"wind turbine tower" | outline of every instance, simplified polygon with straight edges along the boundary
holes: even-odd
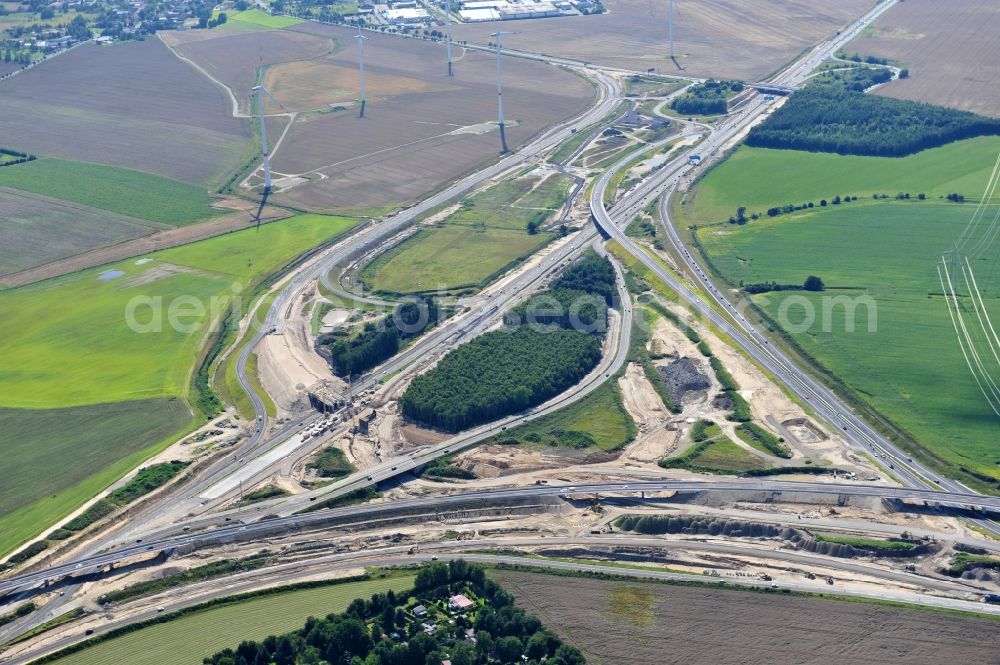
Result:
[[[502,90],[501,51],[501,36],[507,34],[514,34],[511,32],[503,32],[498,28],[496,32],[490,35],[496,39],[496,63],[498,98],[498,111],[499,129],[501,145],[501,154],[509,152],[509,150],[506,142]]]
[[[364,63],[364,41],[369,39],[361,33],[361,26],[359,23],[356,38],[358,43],[359,51],[359,74],[360,96],[360,110],[359,117],[363,119],[366,105],[366,93]]]
[[[447,68],[449,77],[453,77],[452,52],[452,33],[450,15],[451,11],[451,0],[443,0],[443,5],[446,17],[446,37],[447,59]]]
[[[669,56],[671,60],[676,60],[675,56],[674,41],[674,8],[675,0],[668,0],[669,3],[668,8],[668,20],[669,42]]]
[[[259,83],[251,91],[251,96],[254,100],[257,108],[258,123],[260,128],[264,174],[265,182],[264,191],[265,195],[270,192],[272,184],[271,179],[271,173],[269,157],[269,147],[267,138],[263,95],[265,95],[281,108],[283,107],[263,84],[262,76],[258,75]]]

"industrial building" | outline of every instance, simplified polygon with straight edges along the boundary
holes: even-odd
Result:
[[[459,14],[464,22],[476,22],[502,20],[512,20],[552,17],[579,14],[571,3],[564,0],[557,2],[530,0],[517,1],[505,0],[472,0],[462,3]]]
[[[428,13],[425,9],[418,7],[411,8],[389,9],[383,13],[384,19],[389,23],[398,25],[426,23],[430,21],[430,17]]]

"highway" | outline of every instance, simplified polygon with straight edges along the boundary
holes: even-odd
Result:
[[[471,502],[484,505],[547,497],[588,499],[596,495],[647,498],[647,494],[717,492],[733,494],[803,494],[829,496],[834,504],[837,497],[857,497],[922,502],[940,506],[987,510],[1000,513],[1000,498],[970,493],[953,493],[927,489],[871,485],[860,483],[832,483],[777,480],[729,479],[716,481],[696,480],[673,480],[601,483],[584,483],[573,485],[539,485],[458,493],[416,499],[364,504],[242,523],[236,520],[214,526],[226,518],[220,515],[201,522],[195,520],[184,525],[192,531],[181,532],[180,524],[171,528],[176,534],[147,539],[110,552],[100,553],[48,568],[0,580],[0,597],[25,588],[77,574],[84,574],[141,557],[186,547],[195,548],[211,546],[234,539],[251,540],[290,530],[303,530],[333,524],[339,519],[355,522],[424,510],[431,513]],[[203,532],[196,529],[215,527]]]
[[[259,329],[243,331],[251,335],[237,357],[237,376],[258,417],[251,436],[234,452],[180,491],[179,500],[155,519],[156,505],[138,514],[124,530],[96,542],[72,562],[0,581],[0,597],[45,582],[95,571],[133,559],[187,547],[210,547],[227,539],[250,540],[270,535],[279,529],[314,529],[341,516],[376,518],[417,509],[429,511],[470,500],[491,501],[549,497],[632,496],[660,492],[803,493],[927,502],[936,505],[1000,513],[1000,498],[978,495],[956,481],[940,477],[899,450],[771,342],[715,284],[687,248],[670,217],[669,200],[682,183],[720,157],[755,122],[760,121],[771,107],[755,94],[730,117],[711,128],[674,120],[683,130],[656,145],[704,131],[704,141],[672,159],[623,196],[609,211],[603,196],[614,175],[653,144],[627,154],[602,174],[591,190],[589,202],[595,225],[653,272],[706,321],[715,326],[857,448],[883,458],[906,487],[761,480],[699,481],[657,481],[548,486],[482,491],[297,514],[317,500],[326,500],[412,472],[432,459],[471,447],[513,426],[551,414],[596,390],[627,361],[632,311],[619,266],[615,263],[622,310],[610,330],[608,345],[600,364],[577,387],[527,412],[476,428],[407,456],[393,458],[323,489],[200,518],[232,496],[234,477],[251,485],[270,473],[267,469],[249,474],[248,464],[276,449],[321,416],[317,414],[268,434],[265,406],[246,375],[246,360],[268,333],[279,332],[296,296],[316,280],[340,296],[355,298],[330,277],[331,271],[379,248],[419,218],[510,169],[535,158],[572,135],[572,130],[605,119],[621,100],[614,81],[599,74],[599,100],[590,110],[534,139],[524,147],[413,206],[358,229],[356,233],[307,259],[280,287]],[[538,266],[517,274],[503,290],[469,301],[469,308],[420,337],[416,342],[353,385],[355,394],[376,386],[384,376],[414,367],[499,324],[505,311],[541,286],[559,269],[590,246],[603,253],[594,228],[585,228],[566,243],[555,246]],[[658,198],[668,241],[704,293],[697,293],[622,231],[639,211]],[[846,30],[812,50],[766,83],[790,88],[799,88],[815,68],[899,0],[885,0]],[[928,606],[983,611],[980,604],[928,597]],[[683,576],[657,571],[628,571],[636,576],[707,581],[702,575]],[[603,570],[608,567],[552,562],[529,562],[552,568]],[[529,563],[516,557],[466,553],[467,559]],[[1000,526],[988,519],[976,519],[976,525],[1000,536]],[[781,584],[787,588],[816,592],[815,585]],[[914,584],[928,584],[901,574],[891,580]],[[749,556],[746,547],[731,546],[727,554]],[[519,53],[511,55],[560,62],[546,56]],[[795,558],[809,555],[785,554],[785,560],[805,564]],[[727,583],[758,584],[750,580],[725,579]],[[222,490],[201,503],[211,487]],[[689,155],[700,154],[701,164],[690,163]],[[453,546],[444,543],[432,546],[446,552]],[[559,63],[579,68],[583,62]],[[268,519],[251,522],[264,513]],[[825,559],[814,565],[833,565]]]
[[[824,593],[838,596],[894,601],[927,607],[999,615],[1000,607],[962,598],[937,596],[908,590],[913,587],[925,587],[946,593],[969,594],[956,582],[933,580],[873,565],[838,559],[821,558],[801,553],[707,541],[680,540],[617,535],[555,538],[506,538],[497,540],[451,541],[420,546],[420,552],[408,554],[408,546],[393,546],[371,551],[319,555],[310,560],[285,563],[219,580],[196,583],[132,601],[117,609],[114,617],[92,615],[89,623],[65,630],[71,631],[39,647],[14,655],[7,661],[12,665],[23,665],[84,640],[83,627],[91,628],[96,636],[126,625],[150,619],[214,599],[271,586],[292,584],[338,573],[343,574],[363,566],[402,566],[459,558],[488,565],[499,564],[531,568],[540,571],[574,571],[655,580],[750,588],[774,587],[806,593]],[[577,562],[522,557],[515,554],[489,553],[482,550],[532,546],[605,546],[649,547],[670,551],[686,551],[782,561],[814,571],[841,571],[887,581],[905,588],[899,591],[879,590],[876,594],[867,590],[822,583],[779,578],[776,582],[766,582],[754,576],[739,577],[725,572],[717,576],[677,572],[651,567],[647,569],[619,566],[613,563]]]
[[[640,261],[681,297],[702,319],[719,328],[758,363],[788,387],[815,412],[855,446],[885,460],[884,465],[891,466],[893,475],[912,488],[934,485],[953,492],[969,492],[968,488],[953,480],[941,477],[914,460],[875,430],[829,389],[799,367],[748,320],[738,306],[734,305],[715,285],[682,241],[669,215],[669,197],[677,189],[682,177],[692,175],[699,168],[703,169],[748,127],[765,113],[769,107],[758,98],[747,105],[742,113],[719,124],[708,138],[687,154],[697,152],[701,157],[701,165],[691,164],[685,157],[676,159],[632,193],[611,214],[605,209],[603,198],[595,195],[612,176],[611,170],[604,174],[592,193],[591,206],[595,221],[609,235]],[[628,237],[623,230],[637,212],[658,196],[662,196],[660,210],[670,243],[712,301],[708,303]],[[855,36],[871,21],[895,4],[895,0],[886,0],[867,14],[850,29],[814,49],[802,59],[776,76],[773,82],[794,86],[800,85],[821,62]],[[1000,536],[1000,526],[989,520],[976,520],[977,526]]]
[[[468,312],[443,322],[441,326],[423,335],[412,345],[386,362],[356,384],[358,391],[364,391],[383,375],[396,372],[422,359],[451,349],[498,324],[507,309],[539,287],[560,267],[586,250],[588,245],[601,254],[606,254],[598,241],[595,227],[587,227],[562,244],[555,247],[535,266],[519,273],[500,290],[491,293]],[[407,456],[390,459],[375,467],[352,475],[325,488],[256,505],[253,510],[267,510],[273,507],[281,514],[289,514],[320,498],[329,499],[407,473],[438,456],[457,452],[481,441],[516,423],[541,417],[583,398],[625,363],[631,327],[629,323],[624,330],[612,331],[617,336],[613,353],[606,353],[599,365],[584,382],[564,394],[534,409],[527,415],[512,416],[466,432],[431,448],[422,450],[417,457]],[[246,467],[262,465],[262,458],[295,434],[296,427],[280,439],[272,437],[273,446],[256,456],[239,461],[240,468],[230,467],[219,484],[225,483],[227,493],[237,487],[237,476],[248,486],[269,475],[266,469],[245,477]],[[655,143],[641,145],[609,169],[609,176],[643,153],[692,134],[691,130],[683,129]],[[212,501],[200,507],[189,506],[180,511],[189,515],[207,512],[221,504],[222,492],[215,488],[200,495]],[[619,301],[626,305],[619,322],[630,322],[632,317],[631,302],[618,266]],[[602,197],[607,179],[597,185]],[[630,205],[630,199],[626,198],[621,205]],[[143,527],[148,532],[150,524]]]
[[[327,275],[332,268],[379,245],[421,216],[481,183],[569,138],[577,125],[585,126],[605,118],[618,103],[615,81],[600,75],[599,100],[592,109],[569,122],[544,134],[517,152],[478,172],[460,180],[417,205],[390,216],[387,221],[366,226],[344,242],[339,243],[308,260],[297,273],[286,281],[268,311],[264,324],[241,349],[237,368],[239,380],[249,396],[258,415],[254,433],[239,450],[204,473],[183,492],[188,500],[225,478],[239,473],[248,460],[265,454],[295,434],[301,426],[287,426],[261,445],[267,423],[263,403],[246,376],[246,359],[263,337],[278,329],[296,295],[310,283]],[[360,381],[355,390],[360,392],[375,384],[381,376],[397,371],[438,348],[441,344],[456,343],[478,332],[498,319],[503,310],[527,284],[519,283],[508,289],[491,303],[487,302],[467,313],[430,332],[412,346]],[[676,172],[686,168],[683,156],[657,171],[613,208],[618,219],[631,219],[634,212],[658,194],[663,185]],[[727,129],[724,122],[707,140],[721,145],[743,127],[738,122]],[[825,57],[823,49],[817,49],[807,56],[801,70],[810,69]],[[611,174],[631,159],[631,154],[606,173],[601,185],[593,189],[603,193]],[[872,19],[893,3],[887,2],[869,13],[859,24]],[[827,50],[834,49],[861,28],[857,27],[838,39]],[[529,284],[536,284],[538,276],[529,273],[521,277]],[[574,249],[582,249],[582,240],[591,238],[590,234],[581,233],[582,239]],[[395,465],[399,471],[414,463],[408,460],[403,466]],[[310,416],[306,427],[319,416]],[[626,238],[624,244],[628,249],[632,245]],[[698,148],[705,152],[710,145]],[[459,333],[451,333],[457,326]],[[384,472],[377,470],[377,478]]]
[[[596,224],[656,274],[702,316],[729,336],[761,365],[788,386],[830,424],[839,425],[848,441],[894,460],[895,471],[909,487],[892,494],[893,488],[815,484],[787,485],[774,480],[736,486],[716,482],[697,491],[805,491],[919,500],[954,506],[997,509],[997,498],[975,495],[956,482],[945,479],[937,483],[945,492],[922,489],[933,475],[882,438],[829,391],[798,368],[766,339],[714,285],[685,247],[669,218],[666,202],[683,177],[696,170],[687,157],[697,149],[705,165],[769,108],[757,97],[744,106],[741,113],[718,124],[700,145],[671,161],[628,193],[609,212],[604,204],[604,192],[613,175],[643,150],[628,154],[603,174],[591,191],[590,203]],[[311,282],[325,279],[332,268],[381,244],[421,216],[487,180],[569,138],[575,126],[592,124],[607,116],[619,102],[614,83],[602,76],[598,103],[586,113],[546,133],[513,154],[380,223],[368,225],[349,238],[309,259],[283,286],[266,314],[265,323],[240,350],[238,375],[259,416],[252,438],[226,461],[215,466],[184,493],[188,499],[234,473],[239,473],[248,458],[268,452],[302,427],[298,424],[287,426],[263,443],[266,421],[263,404],[246,377],[245,359],[265,335],[279,328],[297,294]],[[407,473],[433,459],[472,446],[520,422],[542,417],[588,395],[624,363],[628,348],[632,311],[619,273],[618,287],[623,305],[620,324],[611,332],[613,352],[605,354],[600,366],[579,387],[529,412],[478,428],[411,456],[395,458],[324,489],[273,503],[281,519],[298,528],[329,517],[337,511],[294,515],[319,497],[327,499]],[[594,236],[593,230],[585,230],[553,252],[536,270],[525,271],[506,289],[432,331],[356,385],[357,393],[375,385],[382,376],[402,369],[428,355],[457,344],[498,323],[505,309],[539,285],[550,270],[580,253]],[[207,518],[184,521],[189,530],[219,525],[208,534],[156,537],[182,528],[168,523],[155,530],[148,521],[135,526],[143,533],[152,533],[152,541],[102,554],[93,554],[55,568],[0,582],[0,593],[37,581],[115,563],[141,553],[165,551],[187,544],[196,545],[201,538],[252,537],[260,524],[226,525],[224,519],[245,516],[250,511],[232,511]],[[671,243],[715,304],[709,305],[621,231],[641,208],[663,194],[662,212]],[[797,86],[825,59],[896,2],[888,0],[875,7],[848,30],[815,49],[771,80],[774,84]],[[630,487],[605,484],[576,488],[581,492],[634,492],[657,491],[655,484],[637,483]],[[536,496],[567,491],[559,488],[530,487],[507,496]],[[989,520],[979,520],[982,526],[998,533],[1000,529]],[[105,542],[128,541],[134,530]],[[351,508],[354,513],[368,513],[369,507]],[[660,484],[659,490],[685,490]],[[424,501],[447,503],[447,497]],[[273,504],[265,503],[256,508],[268,510]],[[277,524],[271,519],[263,527],[272,528]]]
[[[274,329],[279,329],[296,295],[310,283],[321,279],[336,267],[344,265],[357,255],[376,247],[422,216],[488,180],[535,157],[571,136],[576,126],[591,124],[600,120],[610,113],[618,103],[616,82],[605,76],[598,76],[598,102],[582,114],[546,132],[523,147],[476,172],[458,180],[439,192],[414,205],[389,215],[384,221],[367,225],[352,236],[349,240],[321,253],[304,266],[289,279],[270,306],[264,323],[245,346],[240,355],[238,369],[241,386],[250,396],[258,417],[258,423],[249,447],[253,448],[263,435],[266,415],[261,401],[246,376],[246,359],[260,341]],[[367,382],[375,383],[370,376]]]

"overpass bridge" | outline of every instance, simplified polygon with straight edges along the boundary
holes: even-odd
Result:
[[[755,82],[753,83],[747,83],[746,86],[754,89],[762,93],[782,96],[786,96],[794,92],[797,88],[778,84],[766,82]]]

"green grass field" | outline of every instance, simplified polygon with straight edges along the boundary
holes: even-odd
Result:
[[[144,172],[109,166],[51,158],[40,158],[33,161],[0,169],[0,185],[24,190],[146,220],[174,226],[183,226],[223,213],[208,206],[215,200],[202,188]]]
[[[553,238],[551,233],[527,233],[528,224],[539,225],[553,215],[566,199],[572,180],[560,174],[553,174],[542,178],[530,175],[504,181],[464,200],[461,206],[440,225],[424,229],[379,257],[363,270],[362,277],[368,289],[384,293],[410,293],[480,287],[498,272],[529,255]]]
[[[912,543],[901,541],[894,541],[853,536],[823,533],[817,533],[813,535],[817,541],[849,545],[860,548],[882,550],[908,550],[913,549],[916,545]]]
[[[0,408],[0,430],[5,434],[3,447],[5,480],[0,489],[0,557],[49,524],[68,513],[142,462],[150,448],[186,428],[192,420],[191,412],[183,399],[161,398],[60,409],[29,410]]]
[[[213,377],[213,388],[225,402],[234,406],[241,417],[251,420],[255,415],[252,403],[249,397],[240,385],[237,372],[238,357],[249,340],[245,335],[237,347],[232,349],[226,357],[214,370]],[[262,299],[255,312],[255,318],[256,325],[262,325],[270,306],[277,294],[273,292]],[[259,386],[259,378],[255,378],[255,374],[248,373],[251,382],[255,386],[270,416],[270,409],[275,408],[273,402]],[[235,339],[236,331],[229,329],[223,344],[223,348],[231,346]],[[254,362],[248,357],[248,371]],[[256,354],[250,354],[254,359]]]
[[[140,265],[130,260],[0,293],[0,310],[8,313],[0,321],[0,352],[8,359],[0,373],[0,406],[24,408],[51,408],[155,397],[186,395],[194,362],[208,333],[214,303],[218,317],[228,313],[235,289],[247,295],[254,285],[305,251],[349,229],[358,220],[314,215],[301,216],[151,254],[154,261]],[[126,323],[127,308],[134,298],[163,307],[137,306],[134,318],[143,325],[154,323],[154,311],[162,313],[161,332],[136,332]],[[177,329],[170,325],[171,305],[179,324],[201,327],[196,330]],[[125,274],[102,282],[100,276],[111,269]],[[193,316],[183,313],[200,307],[203,311]]]
[[[235,284],[247,298],[257,284],[309,249],[351,228],[358,220],[314,215],[299,216],[156,253],[151,262],[140,264],[133,259],[0,293],[0,354],[6,359],[0,371],[0,407],[10,407],[18,432],[30,437],[3,450],[24,471],[10,489],[10,498],[0,491],[0,552],[36,533],[133,467],[192,419],[186,405],[193,372],[210,331],[209,323],[232,310]],[[81,406],[104,412],[104,417],[86,416],[82,421],[53,416],[54,410]],[[137,307],[134,320],[153,329],[139,333],[127,324],[128,305],[137,298],[152,306]],[[180,400],[176,410],[157,405],[171,397]],[[14,513],[6,514],[5,501],[22,505]],[[109,271],[124,273],[106,281],[99,279]],[[68,457],[76,461],[73,470],[62,470]],[[171,326],[171,311],[176,322],[189,328]],[[152,325],[160,312],[160,326]]]
[[[529,234],[523,230],[483,228],[456,225],[430,228],[421,231],[386,253],[366,267],[362,274],[365,282],[373,291],[388,293],[410,293],[478,287],[499,271],[537,250],[553,238],[549,233]]]
[[[212,608],[182,616],[174,620],[150,626],[96,645],[54,661],[61,665],[190,665],[226,647],[234,648],[243,640],[261,640],[269,635],[285,633],[301,627],[309,616],[323,616],[345,610],[354,598],[370,598],[373,594],[393,590],[398,592],[412,587],[414,577],[400,576],[295,591],[256,598],[230,605]]]
[[[262,27],[278,29],[296,25],[304,22],[300,19],[287,16],[273,16],[257,8],[239,12],[227,13],[228,22],[245,23]]]
[[[771,467],[767,462],[748,452],[733,442],[729,438],[722,436],[713,441],[701,454],[694,457],[692,463],[698,466],[735,472],[756,469],[765,469]]]
[[[909,192],[913,197],[922,191],[932,200],[952,192],[964,194],[967,199],[977,200],[982,194],[991,169],[1000,150],[1000,137],[981,137],[927,150],[905,158],[861,157],[799,151],[740,147],[728,160],[716,167],[700,182],[683,209],[686,222],[702,224],[724,221],[741,206],[746,206],[749,212],[765,212],[770,206],[814,202],[817,206],[820,199],[831,199],[836,195],[854,195],[870,201],[873,193],[885,193],[893,197],[898,192]],[[1000,201],[999,189],[994,195],[996,201]]]
[[[624,407],[620,392],[615,382],[607,382],[586,397],[554,413],[517,427],[501,435],[498,439],[516,439],[522,445],[533,448],[572,448],[607,451],[617,450],[633,440],[637,433],[636,425]]]
[[[929,202],[887,202],[875,204],[840,206],[833,209],[752,222],[745,226],[722,225],[699,230],[698,237],[714,265],[729,281],[799,283],[809,274],[819,275],[829,287],[823,294],[794,293],[810,302],[816,320],[803,332],[793,334],[794,340],[860,397],[879,410],[926,447],[952,463],[1000,478],[999,456],[996,445],[997,420],[983,400],[961,355],[934,267],[970,218],[974,206]],[[988,311],[1000,312],[1000,279],[992,257],[973,262]],[[851,318],[855,332],[849,332],[846,307],[828,305],[824,317],[824,298],[870,296],[877,306],[877,331],[868,332],[868,309],[862,305]],[[784,292],[755,296],[755,302],[775,320],[781,319]],[[798,304],[785,310],[787,324],[803,324],[805,307]]]

